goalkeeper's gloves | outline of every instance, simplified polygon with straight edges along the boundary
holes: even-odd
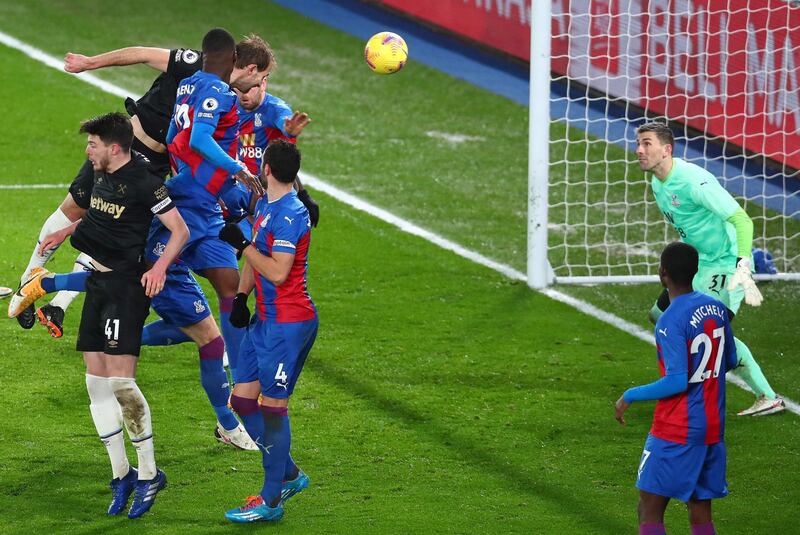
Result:
[[[298,191],[297,196],[308,210],[312,227],[316,227],[318,225],[319,217],[319,207],[317,203],[312,199],[306,189],[302,189]]]
[[[243,328],[248,326],[250,319],[250,312],[247,305],[248,295],[244,293],[240,292],[234,298],[229,318],[230,324],[237,328]]]
[[[744,299],[746,304],[753,306],[760,306],[763,300],[763,297],[751,275],[751,264],[749,258],[738,258],[736,270],[728,286],[728,291],[732,291],[741,285],[744,291],[745,295]]]
[[[219,233],[219,238],[223,241],[231,245],[237,252],[240,255],[247,246],[251,245],[251,242],[245,238],[241,228],[236,223],[228,222]]]

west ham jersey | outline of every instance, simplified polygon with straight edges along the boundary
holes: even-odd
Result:
[[[247,111],[237,102],[239,117],[239,160],[245,163],[249,171],[254,175],[259,176],[263,153],[269,142],[275,139],[284,139],[291,142],[295,142],[297,138],[287,135],[284,129],[284,121],[292,116],[292,110],[283,100],[267,93],[261,104],[255,110]]]
[[[167,70],[156,78],[148,91],[138,101],[128,98],[125,102],[126,109],[131,116],[136,115],[140,120],[143,129],[151,138],[166,145],[166,137],[170,118],[173,112],[176,96],[176,91],[180,81],[192,75],[202,67],[202,55],[199,51],[188,49],[171,49]]]
[[[269,255],[275,252],[290,253],[295,255],[289,275],[282,285],[276,286],[256,271],[256,309],[259,319],[281,323],[305,321],[316,317],[316,309],[307,291],[306,287],[311,225],[307,210],[297,196],[295,191],[291,191],[279,199],[270,203],[265,195],[257,202],[253,230],[253,244],[262,254]]]
[[[676,297],[658,321],[655,330],[660,376],[688,373],[688,389],[683,392],[657,402],[651,431],[652,435],[664,440],[685,444],[712,444],[723,441],[724,435],[725,407],[725,372],[736,366],[737,360],[733,336],[726,307],[718,300],[697,291]]]
[[[206,207],[216,211],[216,201],[223,190],[232,186],[230,172],[210,162],[190,147],[190,138],[194,124],[205,123],[215,127],[213,137],[222,150],[233,159],[236,159],[238,127],[238,115],[236,105],[236,97],[227,84],[214,74],[200,71],[181,82],[176,92],[177,96],[172,121],[177,132],[168,145],[170,156],[178,172],[167,184],[172,197],[177,206]]]

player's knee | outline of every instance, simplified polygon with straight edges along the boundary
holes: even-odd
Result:
[[[246,416],[258,412],[259,406],[257,398],[244,397],[234,393],[231,397],[230,401],[231,407],[235,412],[241,416]]]

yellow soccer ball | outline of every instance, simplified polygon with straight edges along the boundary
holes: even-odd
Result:
[[[402,69],[408,58],[408,48],[406,43],[402,37],[397,34],[390,32],[380,32],[369,39],[366,45],[364,52],[366,62],[372,71],[379,74],[392,74]]]

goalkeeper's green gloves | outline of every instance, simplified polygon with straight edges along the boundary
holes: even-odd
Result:
[[[749,258],[738,258],[737,263],[736,270],[728,286],[728,291],[732,291],[741,285],[744,291],[745,295],[744,299],[746,304],[753,306],[760,306],[763,301],[763,297],[751,275],[751,264]]]

